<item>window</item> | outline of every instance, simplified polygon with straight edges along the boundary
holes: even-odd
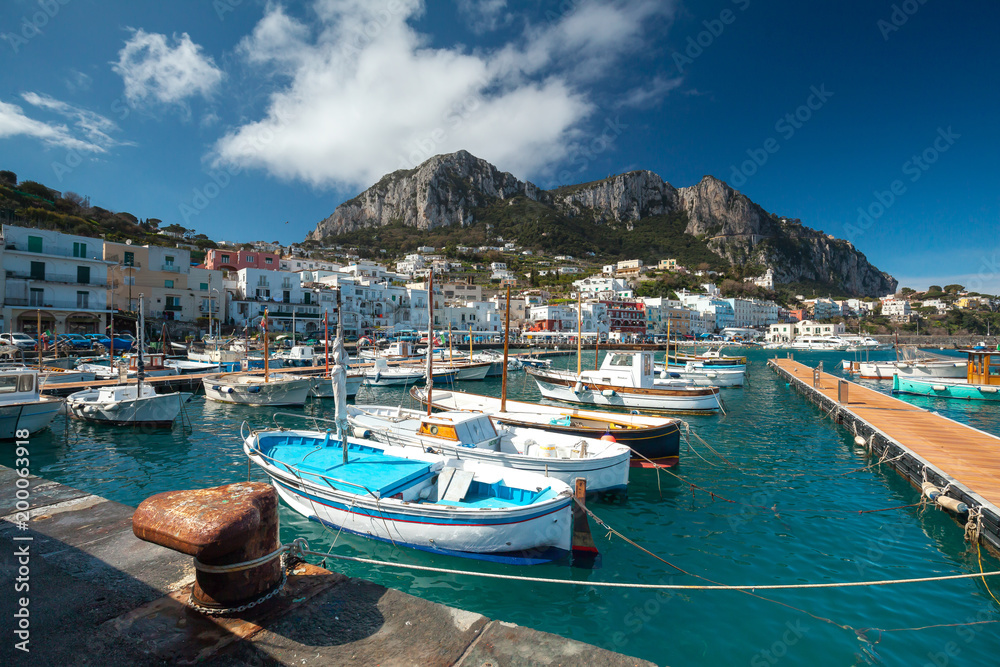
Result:
[[[34,376],[31,374],[18,375],[18,392],[30,392],[34,390]]]
[[[174,296],[166,296],[167,303],[167,307],[180,307],[180,297]]]
[[[34,236],[28,236],[28,252],[34,252],[39,253],[43,252],[43,241],[42,237]]]
[[[90,267],[82,266],[77,266],[77,282],[83,284],[88,284],[90,281]]]
[[[134,266],[134,252],[129,252],[125,251],[124,254],[124,265],[132,267]]]
[[[310,293],[306,292],[303,296],[303,303],[307,304],[311,302],[310,297]]]
[[[255,263],[255,256],[253,255],[247,255],[245,260],[249,263]]]
[[[44,289],[30,288],[29,305],[34,306],[42,306],[44,297]]]
[[[165,264],[170,265],[174,264],[174,259],[176,259],[172,256],[165,256]]]
[[[230,259],[230,255],[228,254],[221,254],[220,257],[220,262],[224,264],[229,264],[231,260]]]
[[[14,393],[17,389],[17,376],[13,375],[7,375],[0,378],[0,394],[5,393]]]
[[[200,291],[208,291],[209,287],[208,283],[200,283]]]
[[[165,288],[173,288],[174,286],[174,281],[172,280],[165,280]]]
[[[265,264],[269,264],[267,265],[273,264],[273,259],[269,257],[265,258]]]
[[[30,264],[30,278],[37,280],[45,280],[45,263],[32,261]]]
[[[77,308],[89,308],[89,292],[83,291],[77,291]]]
[[[73,245],[73,257],[82,258],[87,258],[86,243],[74,242]]]

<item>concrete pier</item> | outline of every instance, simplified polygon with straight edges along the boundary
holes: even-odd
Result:
[[[433,665],[462,667],[552,665],[586,665],[590,667],[620,667],[652,664],[568,639],[495,620],[301,563],[291,568],[284,589],[273,600],[233,617],[209,617],[186,606],[195,575],[191,557],[136,538],[133,534],[133,508],[44,479],[29,476],[27,517],[16,511],[15,470],[0,466],[0,489],[12,490],[0,497],[0,582],[0,662],[6,665],[152,665],[196,663],[218,665]],[[15,649],[20,609],[27,609],[28,653]],[[15,593],[14,584],[23,578],[29,589]]]

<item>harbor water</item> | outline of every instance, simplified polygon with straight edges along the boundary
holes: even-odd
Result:
[[[425,572],[328,560],[329,568],[490,617],[548,631],[665,665],[990,665],[1000,656],[1000,609],[981,579],[855,588],[743,592],[702,590],[664,591],[592,587],[597,582],[657,584],[792,584],[899,579],[979,572],[978,552],[963,541],[963,528],[941,510],[916,507],[920,494],[888,467],[878,468],[853,441],[853,437],[766,368],[765,360],[776,353],[752,350],[745,387],[723,390],[726,414],[683,417],[707,445],[694,438],[681,448],[681,464],[667,472],[632,468],[627,502],[588,504],[606,524],[659,557],[649,555],[591,522],[604,566],[589,572],[560,563],[522,568],[423,553],[333,532],[282,507],[282,541],[305,536],[313,549],[392,562],[578,581],[583,585],[520,582]],[[170,430],[131,430],[88,424],[58,417],[49,430],[31,438],[31,473],[133,506],[158,492],[212,486],[248,479],[239,433],[244,420],[256,428],[272,425],[272,410],[206,402],[201,394],[186,406],[187,420]],[[903,396],[908,401],[1000,436],[1000,413],[994,405]],[[362,388],[355,402],[410,406],[411,402],[403,388]],[[540,399],[533,381],[520,371],[509,376],[509,397],[529,401]],[[845,353],[795,353],[795,359],[837,373]],[[333,418],[333,403],[313,400],[303,409],[281,409],[287,413]],[[500,379],[460,384],[469,391],[500,395]],[[0,447],[0,464],[13,466],[13,447]],[[559,357],[553,367],[576,369],[576,357]],[[1000,562],[983,551],[982,568],[1000,570]],[[303,426],[303,421],[281,415],[282,426]],[[892,382],[863,382],[887,392]],[[583,366],[593,368],[594,355],[585,352]],[[266,481],[255,465],[250,479]],[[990,584],[1000,598],[1000,579]]]

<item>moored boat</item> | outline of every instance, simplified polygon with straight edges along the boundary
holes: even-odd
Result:
[[[258,375],[240,373],[209,375],[202,380],[206,398],[216,402],[257,406],[303,406],[313,387],[313,378],[281,373]]]
[[[942,378],[924,379],[899,375],[893,376],[893,393],[899,393],[965,400],[1000,401],[1000,351],[981,348],[966,349],[968,356],[965,369],[965,377],[961,379],[951,378]]]
[[[333,438],[329,432],[282,430],[251,431],[243,436],[244,453],[267,473],[281,498],[295,511],[312,520],[365,537],[435,553],[521,564],[549,563],[570,553],[573,495],[568,484],[538,474],[427,452],[418,447],[397,446],[351,438]]]
[[[579,374],[567,371],[542,370],[529,368],[525,371],[533,377],[542,395],[547,398],[566,402],[625,408],[635,408],[664,411],[703,412],[714,412],[721,409],[718,387],[672,386],[657,386],[653,370],[653,356],[651,352],[612,352],[606,356],[600,369],[596,371],[583,371]]]
[[[67,409],[74,418],[87,421],[112,425],[170,427],[175,420],[186,402],[194,395],[188,392],[176,392],[158,395],[149,384],[130,384],[88,389],[73,393],[66,400]]]
[[[475,410],[490,415],[497,424],[534,428],[561,434],[592,438],[599,438],[610,433],[617,442],[630,448],[634,453],[631,462],[632,467],[646,467],[652,463],[669,466],[678,463],[681,421],[674,418],[646,415],[607,412],[516,401],[508,399],[503,410],[499,398],[463,392],[437,390],[432,394],[432,407],[442,410]],[[426,390],[416,385],[410,391],[410,396],[426,405]]]
[[[41,395],[37,369],[23,368],[0,370],[0,440],[22,438],[25,431],[29,436],[46,428],[65,403],[62,398]]]
[[[390,444],[417,447],[464,459],[538,473],[571,484],[577,478],[586,479],[588,492],[624,495],[627,490],[630,450],[623,445],[599,439],[552,433],[529,427],[501,426],[498,430],[489,416],[481,412],[447,411],[428,415],[419,411],[375,405],[356,405],[347,407],[348,419],[356,434]]]

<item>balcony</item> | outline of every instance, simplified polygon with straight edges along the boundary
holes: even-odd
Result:
[[[181,272],[181,267],[177,265],[171,264],[163,264],[161,267],[161,271],[178,273]]]
[[[167,311],[181,311],[183,307],[179,304],[169,304],[164,306],[164,310]]]
[[[30,280],[38,282],[46,282],[104,287],[108,284],[106,279],[96,277],[92,277],[88,282],[79,282],[77,276],[68,274],[55,274],[46,272],[44,277],[37,277],[32,275],[28,272],[8,270],[5,272],[7,279],[19,279]]]
[[[106,257],[106,261],[109,262],[120,265],[124,269],[129,269],[134,268],[138,269],[142,268],[142,263],[134,261],[130,264],[124,264],[122,256],[117,254],[113,254]]]
[[[201,304],[203,305],[199,305],[199,312],[206,313],[210,310],[207,305]],[[219,304],[213,304],[211,308],[211,313],[217,313],[219,310]]]
[[[37,303],[35,300],[26,298],[11,298],[9,297],[4,300],[4,305],[8,307],[16,307],[38,309],[46,309],[69,310],[95,312],[110,312],[106,304],[99,303],[99,299],[89,300],[86,305],[78,305],[78,302],[69,300],[58,300],[44,299],[41,303]]]
[[[5,246],[6,250],[44,256],[45,255],[64,257],[86,261],[106,262],[103,258],[95,255],[82,257],[75,254],[72,249],[64,248],[47,244],[43,245],[42,251],[34,251],[29,249],[26,243],[11,242],[7,242]],[[100,239],[94,239],[94,249],[98,247]]]

